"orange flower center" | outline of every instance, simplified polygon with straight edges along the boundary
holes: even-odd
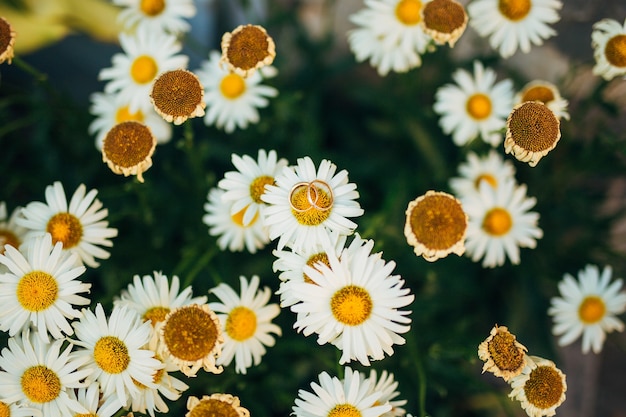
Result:
[[[512,21],[518,21],[526,17],[532,8],[532,4],[531,0],[499,0],[498,6],[500,11],[503,16]]]
[[[626,35],[622,34],[618,34],[612,38],[608,41],[605,47],[605,55],[607,60],[611,65],[622,68],[622,67],[626,67]]]

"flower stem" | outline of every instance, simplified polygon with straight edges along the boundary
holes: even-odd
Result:
[[[14,56],[12,60],[18,67],[34,77],[38,82],[43,82],[47,80],[48,76],[47,74],[41,72],[18,56]]]

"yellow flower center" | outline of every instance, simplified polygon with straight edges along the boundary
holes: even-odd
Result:
[[[156,16],[160,14],[164,11],[166,5],[164,0],[141,0],[140,8],[142,12],[146,15],[151,17]]]
[[[500,11],[503,16],[512,21],[518,21],[526,17],[530,11],[532,7],[532,0],[499,0],[498,6]]]
[[[550,102],[556,98],[552,89],[546,86],[537,85],[530,88],[525,91],[522,97],[522,102],[529,101],[540,101],[545,104]]]
[[[156,145],[156,141],[149,128],[145,125],[139,122],[133,121],[125,121],[114,126],[107,134],[103,143],[103,152],[107,159],[118,166],[126,168],[131,168],[139,165],[152,155]]]
[[[270,176],[263,175],[258,177],[253,180],[250,186],[250,195],[253,201],[258,204],[263,204],[265,203],[261,200],[261,196],[265,193],[265,185],[274,185],[275,183],[274,178]]]
[[[483,173],[476,177],[475,182],[474,180],[474,185],[476,189],[479,189],[481,181],[485,181],[486,182],[494,188],[496,188],[498,182],[496,178],[492,175],[487,173]]]
[[[170,307],[156,306],[149,309],[144,313],[142,317],[144,321],[151,321],[152,326],[154,326],[158,323],[164,321],[166,316],[170,311]]]
[[[216,345],[220,332],[218,325],[219,321],[213,312],[209,313],[197,305],[191,305],[176,309],[170,313],[163,327],[163,340],[171,355],[179,359],[186,361],[197,361],[206,357],[212,352]]]
[[[12,232],[8,230],[0,230],[0,254],[4,254],[5,250],[5,245],[10,245],[17,249],[20,245],[20,241],[16,235]]]
[[[156,76],[158,72],[158,67],[157,63],[153,57],[146,55],[142,55],[134,59],[130,71],[132,79],[139,84],[146,84],[152,81]]]
[[[157,384],[157,385],[161,383],[162,378],[165,373],[165,370],[166,369],[162,368],[157,370],[154,374],[152,379],[153,383]],[[141,389],[147,389],[148,387],[131,377],[131,379],[136,386]],[[157,356],[155,356],[155,359],[157,359],[163,363],[163,361]]]
[[[18,283],[16,293],[18,301],[24,309],[33,312],[37,312],[47,310],[56,301],[58,294],[58,286],[57,282],[53,276],[45,272],[39,271],[33,271],[24,275]]]
[[[98,417],[98,415],[94,413],[88,413],[86,414],[83,413],[79,414],[75,414],[74,417]]]
[[[328,219],[331,213],[333,202],[332,192],[329,186],[320,181],[313,183],[301,184],[294,188],[289,197],[292,213],[299,223],[306,226],[316,226],[321,224]]]
[[[321,262],[330,267],[330,264],[328,256],[326,252],[322,252],[310,256],[306,263],[306,265],[310,266],[315,268],[315,264]],[[303,273],[304,281],[311,284],[316,284],[306,273]]]
[[[353,285],[348,285],[337,291],[332,297],[330,303],[332,313],[336,320],[343,324],[351,326],[356,326],[361,324],[369,318],[373,308],[373,303],[369,293],[363,288]]]
[[[466,15],[465,10],[462,5],[454,1],[448,0],[434,0],[424,5],[423,16],[424,24],[426,28],[434,30],[441,33],[450,34],[455,30],[461,28],[466,22]]]
[[[259,216],[259,212],[257,210],[257,212],[248,225],[244,225],[243,220],[244,215],[246,211],[249,206],[246,206],[241,210],[231,216],[232,221],[238,226],[241,227],[250,227],[257,221]]]
[[[127,347],[123,341],[114,336],[104,336],[97,341],[94,347],[94,353],[93,353],[96,364],[104,371],[110,374],[118,374],[124,371],[128,366],[130,362],[130,358]]]
[[[605,55],[608,62],[612,65],[616,67],[626,67],[626,35],[622,34],[618,34],[612,38],[608,41],[605,47]]]
[[[248,339],[254,335],[257,327],[257,317],[254,311],[248,308],[240,306],[233,309],[228,315],[225,327],[226,332],[232,339],[240,342]]]
[[[61,391],[61,383],[60,379],[54,371],[43,365],[36,365],[25,370],[21,378],[21,385],[22,391],[31,402],[38,403],[46,403],[56,399],[59,395]]]
[[[411,229],[416,240],[427,248],[433,250],[446,250],[451,248],[455,245],[463,238],[467,225],[465,212],[459,202],[452,197],[439,194],[426,195],[422,200],[417,203],[410,213],[409,218]]]
[[[0,402],[0,417],[10,417],[11,414],[9,406],[5,403],[1,401]]]
[[[73,215],[65,212],[63,213],[59,213],[50,218],[47,224],[46,231],[52,235],[52,243],[55,244],[60,241],[63,245],[63,249],[69,249],[79,244],[83,235],[83,229],[80,220]]]
[[[221,401],[217,399],[202,399],[190,412],[188,417],[240,417],[236,409],[230,404],[224,401]]]
[[[560,373],[554,368],[550,366],[539,366],[531,371],[529,378],[524,385],[524,389],[528,402],[539,409],[544,410],[554,406],[560,403],[564,389],[563,380]]]
[[[525,150],[533,152],[540,152],[552,148],[556,142],[560,137],[560,127],[558,118],[553,113],[545,104],[538,102],[525,102],[511,113],[507,123],[507,127],[515,144]]]
[[[254,68],[260,63],[264,61],[266,57],[271,55],[269,50],[270,44],[266,31],[260,27],[248,24],[250,25],[241,26],[237,30],[233,31],[226,51],[226,55],[230,63],[235,67],[244,70],[248,70]]]
[[[514,335],[507,331],[499,330],[488,343],[488,352],[496,367],[502,371],[509,371],[514,372],[520,370],[525,364],[523,348],[517,345]]]
[[[359,409],[354,406],[355,405],[349,404],[339,404],[334,407],[330,411],[326,417],[361,417],[362,415]]]
[[[151,95],[155,107],[162,114],[174,117],[189,117],[196,114],[197,108],[203,105],[204,89],[197,76],[189,70],[179,69],[166,72],[160,75],[153,85]]]
[[[406,25],[410,26],[418,24],[421,20],[422,1],[418,0],[400,0],[397,4],[395,10],[395,14],[399,21]]]
[[[513,225],[513,221],[511,215],[505,208],[495,207],[487,212],[483,220],[482,227],[488,234],[495,236],[502,236],[508,233]]]
[[[233,100],[239,97],[245,92],[246,88],[246,84],[244,79],[240,76],[234,73],[230,73],[222,78],[222,80],[220,83],[220,89],[223,96],[229,99]]]
[[[132,114],[129,110],[129,106],[123,106],[117,110],[115,118],[117,124],[126,121],[135,121],[143,123],[145,118],[143,112],[140,110]]]
[[[581,303],[578,311],[581,321],[586,324],[591,324],[596,323],[601,320],[605,315],[606,311],[606,307],[604,302],[601,297],[593,296],[588,296]]]
[[[476,93],[469,97],[466,103],[466,108],[467,112],[473,119],[478,120],[483,120],[487,118],[491,115],[492,111],[492,105],[490,97],[485,94],[480,93]]]

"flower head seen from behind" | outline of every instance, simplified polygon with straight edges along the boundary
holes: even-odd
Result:
[[[25,256],[12,246],[7,246],[4,255],[0,255],[0,261],[9,271],[0,275],[0,302],[3,307],[0,313],[0,330],[8,332],[11,337],[33,325],[42,340],[49,341],[49,333],[56,339],[62,339],[66,335],[73,335],[73,330],[68,321],[81,317],[81,312],[73,308],[73,305],[88,305],[91,301],[79,294],[89,292],[91,285],[77,280],[85,271],[85,266],[76,265],[76,255],[62,251],[62,245],[59,241],[53,246],[50,233],[40,237],[33,238]]]
[[[542,45],[544,40],[553,36],[557,33],[550,25],[560,20],[559,11],[563,5],[560,0],[475,0],[468,5],[470,24],[482,37],[489,37],[489,41],[492,48],[497,50],[504,59],[512,56],[519,49],[525,53],[530,52],[531,44]]]
[[[530,417],[537,417],[552,416],[556,414],[556,408],[565,401],[567,388],[566,379],[565,375],[556,366],[552,361],[535,356],[529,356],[529,362],[524,369],[521,374],[510,380],[512,390],[509,397],[520,402],[522,407]]]
[[[597,265],[588,265],[578,272],[578,280],[569,274],[565,274],[562,281],[558,285],[560,296],[552,298],[548,314],[552,316],[554,324],[552,331],[554,335],[559,336],[558,344],[562,346],[569,345],[582,335],[582,353],[588,353],[590,349],[595,353],[601,353],[607,333],[624,330],[624,323],[616,317],[626,311],[626,292],[622,291],[622,278],[611,281],[612,275],[612,268],[607,266],[600,272]]]
[[[526,353],[528,349],[517,341],[515,335],[510,332],[506,326],[501,326],[495,325],[490,332],[490,335],[478,346],[478,357],[484,362],[482,372],[488,371],[499,377],[507,381],[521,373],[524,369],[528,361]]]
[[[28,229],[25,239],[50,233],[54,244],[61,242],[64,250],[74,253],[78,256],[78,260],[90,267],[100,266],[96,259],[109,259],[110,253],[101,247],[111,247],[114,243],[109,239],[117,236],[117,229],[108,227],[108,210],[104,208],[102,202],[96,198],[98,192],[95,188],[87,192],[84,184],[79,185],[73,194],[68,204],[63,185],[58,181],[46,187],[45,192],[46,203],[38,202],[30,202],[22,211],[22,216],[16,219],[18,224]]]
[[[150,99],[156,112],[160,115],[168,122],[172,122],[176,125],[180,125],[190,118],[204,116],[206,104],[204,100],[204,88],[198,78],[193,72],[183,69],[175,69],[161,73],[152,85],[152,89],[150,95]]]
[[[209,291],[218,297],[219,302],[209,302],[209,308],[216,312],[221,324],[224,337],[224,347],[222,353],[218,359],[216,364],[227,366],[235,359],[235,372],[245,374],[247,369],[260,363],[262,357],[266,352],[266,347],[274,346],[275,340],[273,334],[280,337],[282,333],[281,328],[271,322],[280,313],[280,307],[276,304],[268,304],[271,294],[269,286],[259,290],[259,277],[254,275],[249,282],[245,277],[240,276],[241,294],[237,294],[228,284],[222,283]]]
[[[458,165],[458,169],[459,177],[454,177],[449,180],[449,185],[454,194],[459,197],[460,200],[464,200],[465,196],[478,193],[481,182],[487,182],[491,187],[496,188],[506,181],[515,178],[515,168],[510,160],[505,160],[501,155],[492,148],[487,155],[480,156],[472,151],[468,152],[465,161]]]
[[[506,119],[512,109],[513,91],[513,85],[510,79],[506,79],[496,82],[496,72],[490,68],[485,68],[480,61],[474,61],[473,74],[462,68],[455,71],[452,76],[456,84],[448,84],[438,89],[435,95],[436,102],[433,107],[434,111],[440,116],[439,123],[445,134],[452,134],[453,142],[458,146],[463,146],[480,136],[485,143],[495,146],[502,142],[502,135],[501,131],[505,126]]]
[[[603,19],[593,25],[593,30],[591,35],[594,52],[595,64],[593,68],[593,74],[601,76],[607,81],[619,76],[626,76],[626,19],[623,25],[614,19]]]
[[[13,29],[11,25],[7,20],[0,16],[0,65],[6,61],[10,65],[14,56],[14,48],[16,33]]]
[[[451,48],[465,31],[468,21],[468,16],[463,5],[455,0],[433,0],[425,2],[422,13],[424,29],[425,33],[432,37],[437,44],[441,44],[448,43]]]
[[[559,119],[564,119],[569,120],[570,117],[568,111],[568,101],[562,97],[556,85],[547,81],[541,80],[533,80],[528,83],[515,95],[514,104],[517,105],[527,101],[539,101],[546,105]]]
[[[185,20],[194,17],[196,13],[196,9],[193,0],[113,0],[113,3],[123,8],[118,18],[123,24],[126,29],[140,30],[144,28],[152,32],[166,32],[174,34],[179,34],[190,30],[190,24]]]
[[[108,131],[103,141],[102,148],[102,159],[114,174],[122,174],[125,176],[136,175],[138,182],[144,182],[143,173],[149,169],[152,165],[152,156],[156,148],[157,141],[150,128],[144,124],[136,121],[129,120],[117,124]]]
[[[273,87],[263,84],[264,79],[275,75],[278,71],[272,66],[267,66],[245,78],[237,73],[226,70],[220,64],[220,54],[216,50],[209,53],[209,59],[203,61],[196,73],[205,89],[205,98],[207,105],[206,113],[203,120],[207,126],[215,125],[218,129],[222,129],[227,133],[233,133],[236,128],[245,129],[251,124],[255,124],[260,120],[259,109],[269,106],[269,99],[278,95],[278,90]]]
[[[16,207],[9,217],[8,215],[5,201],[0,201],[0,255],[4,254],[5,250],[5,245],[10,245],[17,249],[23,242],[27,229],[17,224],[16,218],[21,215],[22,207]]]
[[[520,264],[520,247],[529,248],[536,248],[536,240],[543,237],[543,231],[537,225],[539,217],[537,212],[529,211],[536,205],[536,198],[526,196],[527,185],[518,185],[514,179],[510,179],[503,182],[496,190],[484,181],[479,185],[479,192],[475,195],[467,195],[463,202],[463,206],[467,213],[469,219],[467,237],[465,244],[467,249],[466,255],[477,263],[482,257],[482,266],[491,268],[503,265],[507,257],[514,264]]]
[[[184,417],[201,417],[218,416],[241,417],[250,417],[250,413],[248,409],[244,408],[241,404],[239,398],[230,394],[219,393],[215,393],[210,395],[204,395],[200,398],[193,396],[188,397],[187,404],[188,411]]]
[[[231,32],[224,33],[222,37],[221,44],[222,53],[220,61],[229,71],[234,73],[243,77],[249,77],[257,70],[272,64],[276,55],[275,44],[272,38],[262,26],[256,25],[248,24],[246,25],[240,25]]]

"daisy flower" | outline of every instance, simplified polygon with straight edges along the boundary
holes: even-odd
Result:
[[[595,353],[601,352],[607,333],[624,330],[624,323],[615,316],[623,313],[626,309],[626,292],[621,291],[623,282],[620,278],[611,282],[612,268],[607,265],[601,273],[596,265],[587,265],[584,269],[578,272],[578,282],[569,274],[565,274],[563,279],[558,285],[560,296],[552,298],[548,314],[552,316],[554,325],[552,330],[553,334],[560,337],[558,342],[560,346],[569,345],[582,335],[582,353],[588,353],[590,349]]]
[[[198,78],[193,72],[183,69],[175,69],[161,73],[153,83],[150,95],[150,99],[156,112],[168,122],[172,122],[176,125],[180,125],[188,119],[195,117],[201,117],[205,115],[204,110],[206,106],[204,99],[204,88]]]
[[[6,61],[10,65],[14,56],[14,48],[16,33],[13,29],[11,25],[7,20],[0,16],[0,65]]]
[[[89,292],[91,285],[77,280],[86,270],[84,266],[76,264],[76,255],[64,252],[60,241],[53,245],[50,233],[42,237],[33,238],[24,255],[12,246],[5,246],[5,254],[0,256],[0,263],[6,267],[7,272],[0,275],[0,303],[3,307],[0,311],[0,330],[8,332],[11,337],[31,326],[35,327],[40,338],[45,341],[49,341],[48,332],[56,339],[64,338],[64,335],[72,335],[73,331],[68,321],[81,317],[80,311],[74,309],[72,305],[88,305],[90,300],[78,294]]]
[[[513,85],[511,80],[507,79],[496,82],[496,72],[489,68],[484,68],[481,62],[474,61],[474,74],[462,69],[456,70],[452,76],[456,84],[448,84],[438,89],[435,96],[436,101],[433,107],[434,111],[440,115],[439,124],[445,134],[452,134],[453,142],[458,146],[462,146],[470,142],[479,136],[488,144],[495,146],[502,142],[502,131],[505,126],[506,119],[512,109]]]
[[[36,337],[31,337],[27,329],[19,338],[8,338],[8,346],[3,349],[0,356],[0,398],[5,404],[18,403],[23,406],[35,409],[39,412],[28,415],[59,416],[65,416],[86,413],[85,408],[77,401],[71,398],[68,393],[72,389],[85,386],[84,379],[90,376],[91,370],[82,368],[85,362],[82,358],[73,357],[71,344],[61,351],[64,340],[57,340],[49,344]]]
[[[289,163],[283,158],[278,160],[276,151],[272,150],[267,152],[261,148],[258,152],[258,161],[247,155],[240,156],[232,153],[232,163],[238,170],[226,172],[223,179],[219,181],[218,187],[225,191],[221,199],[232,202],[231,216],[243,210],[242,222],[244,226],[249,225],[252,221],[256,221],[266,206],[261,197],[265,192],[265,185],[273,185],[275,176]]]
[[[258,109],[269,106],[269,98],[278,96],[278,90],[273,87],[262,84],[264,78],[273,77],[277,72],[275,67],[269,66],[245,78],[234,72],[230,72],[220,66],[220,55],[218,51],[210,51],[208,60],[202,60],[200,68],[196,72],[205,89],[205,99],[207,103],[207,109],[203,122],[208,126],[214,125],[219,129],[223,129],[227,133],[231,133],[237,128],[246,129],[249,123],[256,124],[260,119]]]
[[[96,137],[95,144],[97,149],[101,151],[103,146],[104,139],[109,131],[116,125],[125,121],[136,121],[145,124],[153,132],[158,144],[163,144],[169,142],[172,136],[172,126],[151,109],[146,112],[139,110],[133,113],[130,112],[128,103],[121,101],[119,94],[95,92],[90,96],[91,104],[89,111],[95,118],[89,126],[88,132]]]
[[[509,332],[507,326],[499,326],[496,324],[492,329],[489,336],[478,346],[478,357],[484,362],[482,372],[488,371],[498,377],[502,377],[506,382],[520,374],[524,369],[528,362],[528,358],[526,354],[527,348],[517,341],[515,335]]]
[[[28,407],[24,407],[23,405],[19,405],[15,402],[11,403],[6,403],[0,400],[0,415],[10,417],[30,417],[35,416],[39,417],[41,415],[41,411],[37,409]],[[108,417],[107,415],[102,417]]]
[[[595,65],[592,70],[595,75],[601,76],[607,81],[613,79],[614,77],[626,75],[626,19],[624,25],[613,19],[604,19],[593,24],[593,30],[591,35],[592,41],[592,46],[594,50]]]
[[[313,333],[318,333],[318,344],[332,343],[342,351],[339,364],[357,360],[366,366],[370,366],[370,359],[377,360],[383,359],[385,354],[393,355],[393,344],[405,344],[405,339],[398,335],[410,330],[410,318],[406,317],[410,311],[400,309],[410,304],[414,299],[408,288],[403,288],[404,282],[399,275],[391,275],[395,262],[384,262],[380,253],[371,254],[372,245],[364,245],[352,251],[344,249],[339,260],[332,252],[328,252],[329,267],[319,261],[314,267],[305,266],[304,270],[312,282],[295,283],[292,287],[293,294],[300,302],[291,306],[291,310],[299,315],[293,327],[307,336]]]
[[[307,247],[314,246],[319,243],[330,245],[329,231],[334,231],[348,235],[352,233],[357,225],[347,218],[362,216],[363,211],[356,199],[360,196],[356,190],[356,184],[348,182],[348,172],[344,170],[336,173],[337,166],[328,160],[322,160],[317,171],[311,158],[307,157],[299,158],[295,167],[284,167],[281,173],[275,177],[275,185],[267,185],[261,199],[269,205],[264,212],[264,223],[269,229],[269,235],[272,240],[279,238],[277,246],[278,251],[289,245],[294,251],[300,251]]]
[[[259,276],[253,275],[249,283],[245,277],[240,276],[241,295],[237,294],[229,285],[222,283],[209,291],[218,297],[219,302],[209,303],[209,308],[216,312],[221,324],[224,337],[224,348],[216,363],[220,365],[228,366],[234,358],[236,372],[246,374],[247,368],[258,365],[266,351],[265,346],[271,347],[276,343],[272,333],[278,336],[282,334],[280,327],[270,322],[279,315],[280,307],[276,304],[268,304],[271,294],[269,286],[259,290]]]
[[[480,183],[485,182],[496,189],[502,182],[515,178],[515,168],[510,160],[506,160],[495,150],[491,149],[487,155],[479,156],[475,153],[471,151],[467,153],[466,161],[460,164],[458,168],[459,177],[454,177],[449,180],[449,184],[454,194],[463,200],[465,195],[478,193]]]
[[[388,403],[383,404],[378,401],[382,397],[383,392],[371,392],[371,381],[361,379],[360,373],[346,367],[343,381],[336,377],[331,377],[327,372],[323,372],[318,375],[319,383],[311,382],[312,392],[300,389],[292,410],[295,417],[337,417],[348,416],[377,417],[383,415],[391,410],[392,406]]]
[[[514,97],[514,105],[517,105],[527,101],[539,101],[546,105],[559,119],[561,118],[569,120],[570,116],[567,110],[568,106],[568,101],[562,97],[556,85],[553,84],[547,81],[539,80],[533,80],[525,85]]]
[[[348,39],[350,47],[358,62],[369,60],[370,65],[376,68],[380,76],[386,76],[390,71],[399,72],[406,72],[421,65],[421,56],[426,50],[431,39],[423,30],[422,21],[422,2],[418,0],[365,0],[366,7],[349,17],[350,21],[358,27],[348,32]]]
[[[236,252],[246,250],[251,253],[256,253],[257,250],[264,248],[266,244],[270,241],[267,228],[263,225],[263,219],[257,216],[246,226],[244,226],[243,219],[245,208],[234,214],[231,214],[231,210],[232,202],[224,201],[222,197],[226,191],[216,188],[212,188],[208,194],[208,202],[204,206],[206,213],[201,220],[209,227],[209,235],[218,237],[217,243],[221,250],[228,248],[231,252]]]
[[[4,201],[0,201],[0,256],[5,252],[5,245],[9,245],[15,248],[19,248],[24,239],[27,229],[17,224],[16,220],[21,214],[22,207],[16,207],[8,218],[6,204]]]
[[[543,237],[543,232],[537,225],[539,214],[528,210],[536,205],[536,198],[526,196],[526,185],[517,185],[513,179],[505,180],[497,189],[493,189],[487,182],[481,182],[477,195],[468,195],[463,202],[464,208],[468,215],[469,220],[465,245],[467,249],[466,253],[475,263],[483,257],[482,266],[491,268],[503,265],[507,256],[513,265],[520,263],[519,247],[535,248],[537,239]]]
[[[144,124],[133,120],[129,120],[117,124],[108,131],[103,141],[102,148],[102,159],[114,174],[123,174],[126,178],[130,175],[136,175],[138,182],[144,183],[143,172],[147,171],[152,165],[152,156],[156,148],[157,141],[150,128]]]
[[[150,94],[152,86],[158,75],[166,71],[181,68],[186,68],[188,63],[188,57],[184,55],[177,55],[183,47],[174,35],[169,35],[160,31],[151,31],[146,28],[141,28],[132,34],[121,33],[119,38],[123,53],[117,53],[112,58],[112,67],[102,69],[99,74],[99,80],[108,80],[103,91],[107,93],[118,93],[120,100],[128,104],[128,111],[134,113],[140,110],[147,113],[153,109],[150,100]]]
[[[512,390],[509,397],[520,402],[522,407],[530,417],[535,417],[552,416],[556,414],[556,408],[565,401],[567,388],[565,375],[558,369],[552,361],[535,356],[531,356],[529,363],[524,369],[521,374],[511,380],[510,383]]]
[[[141,30],[145,29],[152,33],[169,32],[175,34],[179,34],[190,30],[190,24],[184,19],[189,19],[195,16],[196,10],[193,0],[113,0],[113,3],[123,8],[118,17],[126,29],[130,29]]]
[[[518,48],[525,53],[530,52],[531,44],[542,45],[544,40],[556,35],[556,31],[549,25],[561,20],[558,12],[562,6],[562,2],[558,0],[474,0],[467,7],[471,25],[481,37],[488,37],[491,47],[498,50],[499,54],[504,58],[512,56]]]
[[[394,375],[384,370],[378,375],[376,370],[372,369],[368,377],[366,377],[364,373],[360,373],[362,381],[369,381],[370,385],[370,393],[380,393],[381,395],[377,402],[379,404],[387,404],[391,405],[391,409],[387,412],[380,415],[380,417],[385,417],[404,416],[407,412],[401,407],[407,403],[407,400],[393,400],[400,394],[396,390],[398,386],[398,382],[394,380]]]
[[[112,397],[104,398],[102,402],[100,400],[100,387],[98,383],[91,383],[86,387],[82,387],[75,390],[69,390],[68,394],[71,399],[76,401],[87,410],[85,414],[74,416],[77,417],[83,416],[106,417],[113,417],[122,407],[122,406],[117,397],[113,396]]]
[[[272,64],[276,54],[274,41],[263,27],[258,25],[246,24],[248,25],[240,25],[231,32],[227,32],[223,34],[221,42],[222,55],[220,61],[229,71],[245,78],[249,77],[257,70]]]
[[[102,306],[99,302],[95,308],[95,313],[88,309],[83,309],[83,316],[79,321],[72,323],[77,337],[70,342],[80,347],[73,353],[77,358],[81,358],[85,363],[84,368],[91,372],[91,380],[100,383],[102,393],[105,398],[115,396],[123,407],[127,407],[134,396],[139,393],[138,383],[151,388],[156,388],[153,378],[158,371],[163,368],[162,362],[154,357],[155,353],[151,350],[142,348],[150,341],[151,324],[142,321],[141,317],[135,312],[124,307],[113,307],[110,317],[106,316]]]
[[[79,185],[72,196],[68,205],[64,189],[62,183],[57,181],[46,187],[45,192],[46,203],[38,202],[31,202],[22,211],[21,216],[16,219],[17,224],[28,229],[25,240],[50,233],[52,237],[52,243],[62,242],[63,250],[76,254],[79,261],[90,267],[100,266],[96,259],[108,259],[111,254],[101,246],[109,247],[113,245],[110,239],[117,236],[117,229],[108,227],[108,221],[105,220],[108,215],[108,210],[103,208],[102,202],[96,198],[98,191],[94,189],[87,192],[84,184]]]
[[[249,417],[250,414],[249,410],[241,406],[239,398],[230,394],[215,393],[209,396],[205,395],[200,398],[193,396],[188,397],[187,404],[188,413],[185,414],[185,417],[195,417],[210,416],[227,415],[231,417]]]

